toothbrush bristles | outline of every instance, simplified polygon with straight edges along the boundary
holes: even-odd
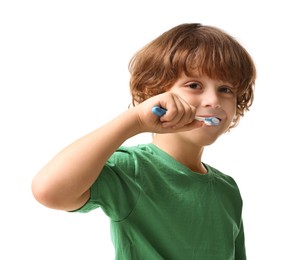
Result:
[[[197,117],[194,119],[201,121],[203,121],[206,125],[211,126],[209,125],[216,126],[220,123],[220,119],[219,119],[215,117],[211,117],[205,118],[201,117]]]

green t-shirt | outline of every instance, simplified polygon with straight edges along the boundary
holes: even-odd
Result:
[[[112,240],[115,247],[116,259],[121,260],[157,260],[161,259],[174,260],[246,260],[242,216],[242,201],[238,187],[232,178],[205,164],[208,174],[199,174],[192,171],[152,144],[146,144],[133,147],[121,147],[113,154],[104,167],[100,175],[91,188],[91,198],[78,212],[87,212],[100,206],[111,219],[111,230]]]

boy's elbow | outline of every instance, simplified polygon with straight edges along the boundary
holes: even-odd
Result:
[[[60,210],[71,211],[81,207],[89,198],[89,190],[84,193],[80,195],[74,194],[68,194],[64,193],[62,189],[56,187],[60,185],[55,186],[53,183],[38,176],[36,176],[32,181],[31,187],[32,193],[35,199],[41,204],[49,208]]]
[[[32,193],[35,199],[41,204],[47,207],[55,209],[60,209],[59,200],[57,197],[57,194],[53,188],[54,187],[50,187],[48,183],[47,183],[37,176],[33,179],[31,186]]]

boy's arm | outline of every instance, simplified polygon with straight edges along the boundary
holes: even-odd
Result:
[[[90,196],[90,188],[97,178],[106,162],[116,149],[125,141],[131,137],[140,133],[144,132],[165,133],[189,130],[196,127],[200,127],[200,122],[193,120],[195,112],[195,108],[191,106],[174,94],[168,92],[149,99],[137,106],[128,110],[107,124],[87,135],[83,137],[67,147],[54,157],[34,178],[32,184],[32,190],[33,194],[38,201],[47,207],[69,211],[77,209],[84,205]],[[161,119],[151,112],[151,107],[159,105],[169,110]]]
[[[105,163],[112,153],[127,139],[137,134],[141,131],[136,121],[136,117],[133,110],[129,110],[124,113],[105,125],[91,133],[81,138],[67,147],[54,157],[35,177],[32,183],[32,188],[33,194],[38,201],[48,207],[57,209],[68,210],[73,210],[79,208],[88,200],[90,195],[89,190],[94,181],[96,180]]]

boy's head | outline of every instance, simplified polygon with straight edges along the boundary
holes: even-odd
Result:
[[[235,121],[231,127],[234,127],[252,104],[253,100],[253,89],[256,77],[256,73],[255,66],[248,52],[232,37],[223,31],[214,27],[197,24],[181,24],[164,33],[135,54],[131,60],[129,66],[129,70],[131,74],[130,87],[133,104],[140,103],[153,96],[164,92],[169,89],[176,81],[183,71],[188,77],[197,72],[205,74],[211,78],[227,82],[238,88],[237,97],[237,109]]]

